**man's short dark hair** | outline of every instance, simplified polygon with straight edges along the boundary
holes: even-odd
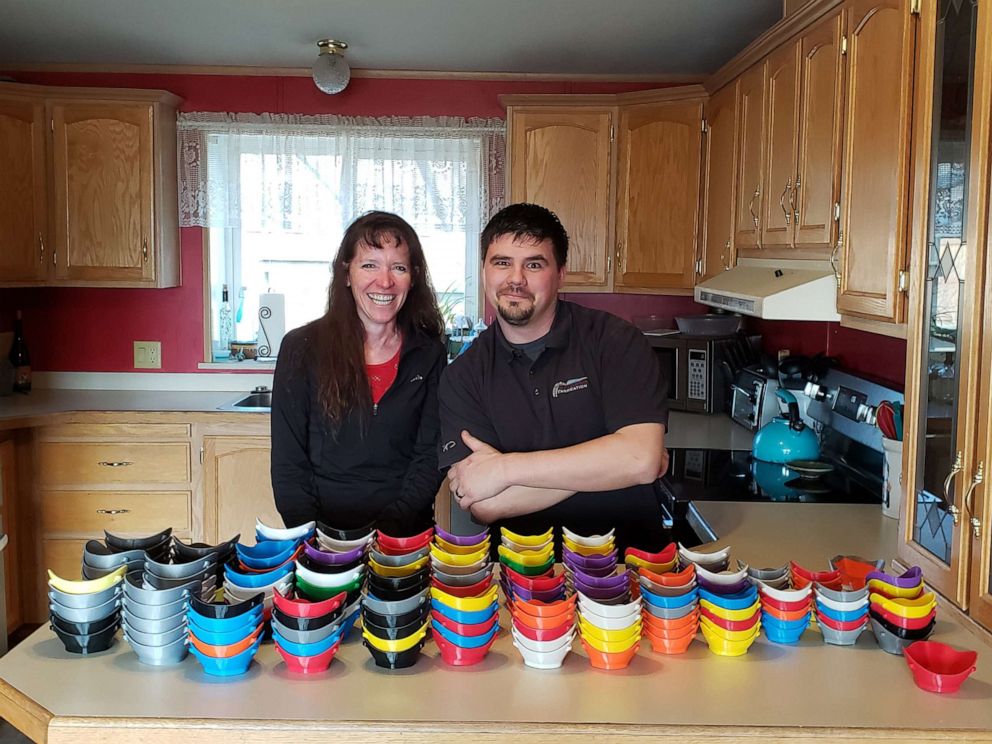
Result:
[[[527,203],[517,203],[505,207],[491,218],[482,233],[481,240],[482,258],[485,259],[489,246],[497,239],[505,235],[512,235],[516,240],[526,236],[536,242],[551,240],[556,264],[559,269],[565,266],[568,250],[568,235],[556,214],[543,206]]]

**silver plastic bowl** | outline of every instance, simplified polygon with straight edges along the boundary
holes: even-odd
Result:
[[[173,617],[178,614],[183,615],[188,607],[188,598],[182,597],[171,603],[156,605],[147,605],[132,599],[125,593],[123,605],[124,610],[132,616],[146,620],[158,621]]]
[[[139,631],[129,625],[125,619],[123,626],[126,636],[132,640],[143,645],[154,647],[166,646],[180,639],[184,639],[188,634],[185,624],[162,632],[150,633]]]
[[[186,625],[186,610],[184,609],[172,615],[163,617],[158,619],[147,619],[135,615],[125,606],[123,612],[123,616],[129,627],[137,631],[144,633],[163,633],[172,630],[177,627]]]
[[[79,623],[93,622],[107,617],[119,611],[120,605],[120,599],[115,597],[101,605],[84,608],[73,608],[65,606],[50,597],[50,611],[67,621]]]
[[[178,664],[184,660],[188,654],[188,647],[186,638],[182,638],[167,645],[155,647],[142,644],[132,639],[125,630],[125,638],[141,662],[148,665],[159,666]]]
[[[57,601],[61,606],[78,609],[84,609],[105,604],[108,600],[119,598],[122,592],[121,582],[97,592],[81,594],[66,593],[49,585],[49,599]]]
[[[159,589],[144,587],[141,574],[129,573],[125,576],[124,591],[126,598],[148,605],[159,605],[172,603],[187,596],[193,592],[200,592],[201,582],[196,580],[187,582],[180,585],[164,589]]]

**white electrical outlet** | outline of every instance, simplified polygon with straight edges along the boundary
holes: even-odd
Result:
[[[134,369],[161,369],[161,342],[157,341],[135,341],[133,345],[134,361]]]

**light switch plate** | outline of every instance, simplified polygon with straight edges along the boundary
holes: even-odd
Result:
[[[157,341],[134,341],[133,347],[134,357],[134,369],[161,369],[161,342]]]

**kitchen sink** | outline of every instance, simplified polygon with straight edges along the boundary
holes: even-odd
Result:
[[[253,412],[269,412],[271,409],[272,391],[267,387],[261,386],[255,388],[251,393],[243,394],[232,401],[219,406],[217,410],[230,411]]]

